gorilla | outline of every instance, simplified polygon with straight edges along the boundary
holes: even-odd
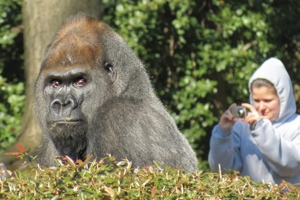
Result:
[[[197,159],[195,153],[161,102],[155,94],[144,65],[128,46],[124,40],[106,24],[84,14],[78,14],[63,24],[45,50],[44,57],[34,89],[35,109],[36,116],[42,131],[42,137],[36,160],[40,165],[49,167],[56,165],[55,156],[69,156],[72,160],[83,159],[90,155],[99,160],[109,154],[120,160],[126,158],[131,161],[134,167],[141,167],[153,164],[153,161],[176,168],[180,168],[191,172],[197,169]]]

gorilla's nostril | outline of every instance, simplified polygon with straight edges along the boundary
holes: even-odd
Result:
[[[51,109],[59,110],[61,108],[61,104],[58,102],[54,102],[51,107],[53,108]]]
[[[60,109],[61,111],[62,103],[60,99],[56,99],[54,100],[53,100],[50,106],[50,108],[53,112],[58,113],[59,113]]]
[[[70,95],[65,102],[64,106],[67,106],[72,108],[72,109],[76,108],[78,104],[77,103],[76,99],[75,98],[73,95]]]
[[[65,101],[64,106],[66,106],[72,103],[73,102],[69,99]]]

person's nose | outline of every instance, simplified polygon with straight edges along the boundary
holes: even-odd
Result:
[[[259,110],[262,110],[266,108],[265,102],[261,101],[259,103]]]

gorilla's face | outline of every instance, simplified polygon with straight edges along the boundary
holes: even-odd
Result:
[[[71,36],[60,39],[58,43],[53,43],[49,45],[46,54],[46,58],[43,63],[37,83],[35,92],[38,97],[38,104],[36,109],[39,115],[40,111],[42,116],[38,116],[44,121],[40,123],[46,128],[52,139],[57,138],[75,136],[80,137],[84,137],[87,132],[91,118],[95,117],[95,111],[105,100],[107,96],[107,84],[109,84],[108,73],[111,69],[107,67],[108,63],[103,61],[102,48],[98,45],[93,45],[76,36]]]
[[[75,68],[77,67],[66,70],[68,71],[52,70],[47,74],[47,78],[45,80],[45,86],[44,91],[45,98],[48,103],[49,109],[46,116],[46,122],[48,129],[55,133],[68,132],[78,132],[75,130],[85,131],[81,129],[85,129],[88,128],[83,124],[87,124],[87,116],[82,111],[82,107],[86,107],[84,101],[89,95],[92,89],[93,82],[91,76],[88,75],[87,71],[81,68]]]
[[[69,141],[73,137],[85,137],[88,133],[97,131],[92,124],[98,123],[100,109],[102,105],[111,99],[118,96],[126,90],[128,81],[132,77],[136,77],[124,71],[139,65],[135,64],[129,64],[121,68],[117,66],[124,66],[124,59],[127,55],[119,53],[126,47],[122,39],[105,24],[97,21],[91,18],[79,18],[70,23],[66,24],[55,36],[50,44],[47,46],[43,62],[41,66],[39,75],[35,85],[35,112],[43,133],[50,135],[51,139],[56,141],[64,139]],[[139,91],[133,87],[135,91]]]

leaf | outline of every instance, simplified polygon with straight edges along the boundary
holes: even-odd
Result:
[[[153,186],[151,189],[151,198],[154,198],[155,196],[156,190],[157,190],[156,186]]]
[[[68,164],[69,163],[75,170],[76,168],[75,162],[68,156],[66,156],[64,157]]]
[[[19,143],[17,143],[16,146],[20,151],[21,152],[25,152],[25,150],[23,146]]]
[[[115,195],[115,193],[113,189],[109,187],[105,186],[104,185],[104,190],[111,196],[109,197],[114,197]]]
[[[82,160],[76,160],[76,163],[80,165],[77,167],[81,168],[85,166],[93,156],[94,155],[89,155],[84,161],[83,163]]]

